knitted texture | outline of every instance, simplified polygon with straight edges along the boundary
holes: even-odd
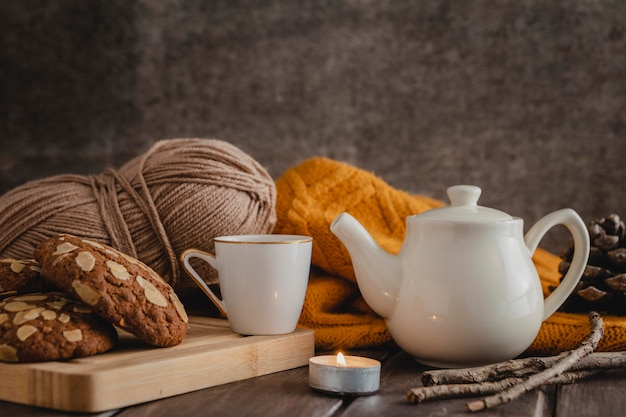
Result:
[[[381,247],[392,253],[398,253],[404,237],[406,217],[433,208],[442,206],[443,202],[423,196],[416,197],[391,187],[380,178],[355,167],[325,158],[311,158],[285,172],[276,182],[278,196],[276,205],[277,219],[275,233],[299,233],[314,237],[312,263],[329,273],[338,275],[355,283],[356,280],[350,257],[344,245],[330,232],[329,227],[336,216],[342,212],[348,212],[355,215]]]
[[[248,155],[229,143],[212,139],[171,139],[157,142],[144,154],[133,159],[117,170],[109,169],[98,175],[60,175],[23,184],[0,197],[0,258],[32,259],[34,249],[42,240],[61,233],[68,233],[108,244],[125,253],[142,260],[172,284],[183,299],[189,294],[199,292],[197,287],[181,270],[178,257],[186,249],[192,247],[209,251],[213,251],[213,238],[220,235],[270,233],[275,223],[275,204],[276,194],[274,181],[262,166]],[[201,264],[203,275],[215,281],[215,271]]]
[[[393,188],[375,175],[346,164],[325,158],[311,158],[289,169],[277,181],[276,226],[273,232],[311,235],[314,239],[312,263],[313,268],[299,325],[315,329],[316,348],[326,350],[371,347],[387,343],[392,340],[383,320],[366,305],[358,289],[350,257],[344,246],[330,231],[330,225],[337,215],[344,211],[351,214],[359,220],[381,247],[392,253],[398,253],[404,240],[406,228],[406,217],[433,208],[443,206],[443,202],[421,195],[412,195]],[[557,312],[544,322],[536,339],[526,353],[535,354],[552,354],[575,348],[588,334],[590,327],[586,314],[571,314]],[[560,275],[557,268],[561,258],[538,248],[533,257],[546,297],[550,292],[547,286],[558,284]],[[626,317],[605,317],[605,335],[600,344],[600,350],[621,350],[626,347]]]

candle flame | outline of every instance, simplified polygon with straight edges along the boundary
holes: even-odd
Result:
[[[337,365],[343,367],[347,366],[346,365],[346,361],[344,356],[341,352],[337,354]]]

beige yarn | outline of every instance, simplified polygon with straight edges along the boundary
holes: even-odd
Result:
[[[133,159],[117,170],[109,169],[98,175],[61,175],[27,183],[12,190],[0,197],[0,258],[32,258],[34,249],[42,240],[60,233],[68,233],[109,244],[119,250],[136,257],[153,268],[181,292],[195,286],[188,278],[181,280],[180,253],[190,247],[213,251],[213,237],[221,235],[238,234],[271,233],[276,220],[275,213],[276,192],[273,179],[258,162],[231,144],[216,139],[171,139],[157,142],[148,152]]]

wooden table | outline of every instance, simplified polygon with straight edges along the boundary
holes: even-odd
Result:
[[[426,369],[393,346],[386,349],[351,352],[350,354],[373,357],[382,361],[381,387],[378,393],[367,397],[335,397],[312,391],[308,385],[308,367],[303,367],[210,388],[122,409],[92,414],[68,413],[5,402],[0,402],[0,417],[111,416],[119,417],[226,416],[344,416],[466,416],[471,414],[465,411],[466,399],[442,400],[413,405],[406,401],[405,394],[408,389],[420,385],[421,372]],[[626,408],[626,371],[611,371],[571,385],[555,387],[549,386],[526,394],[518,400],[493,409],[480,412],[478,416],[508,416],[603,417],[624,416]]]

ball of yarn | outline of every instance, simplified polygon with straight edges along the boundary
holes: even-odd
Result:
[[[30,182],[17,187],[0,197],[0,258],[32,259],[34,249],[43,240],[63,232],[105,243],[146,263],[167,280],[184,297],[186,292],[195,290],[195,285],[181,270],[179,256],[185,249],[192,248],[213,251],[213,238],[221,235],[270,233],[275,225],[276,191],[274,181],[259,163],[236,147],[226,142],[213,139],[173,139],[156,142],[148,152],[129,161],[118,170],[108,169],[98,175],[60,175]],[[208,281],[214,280],[216,275],[212,272],[207,274]]]

